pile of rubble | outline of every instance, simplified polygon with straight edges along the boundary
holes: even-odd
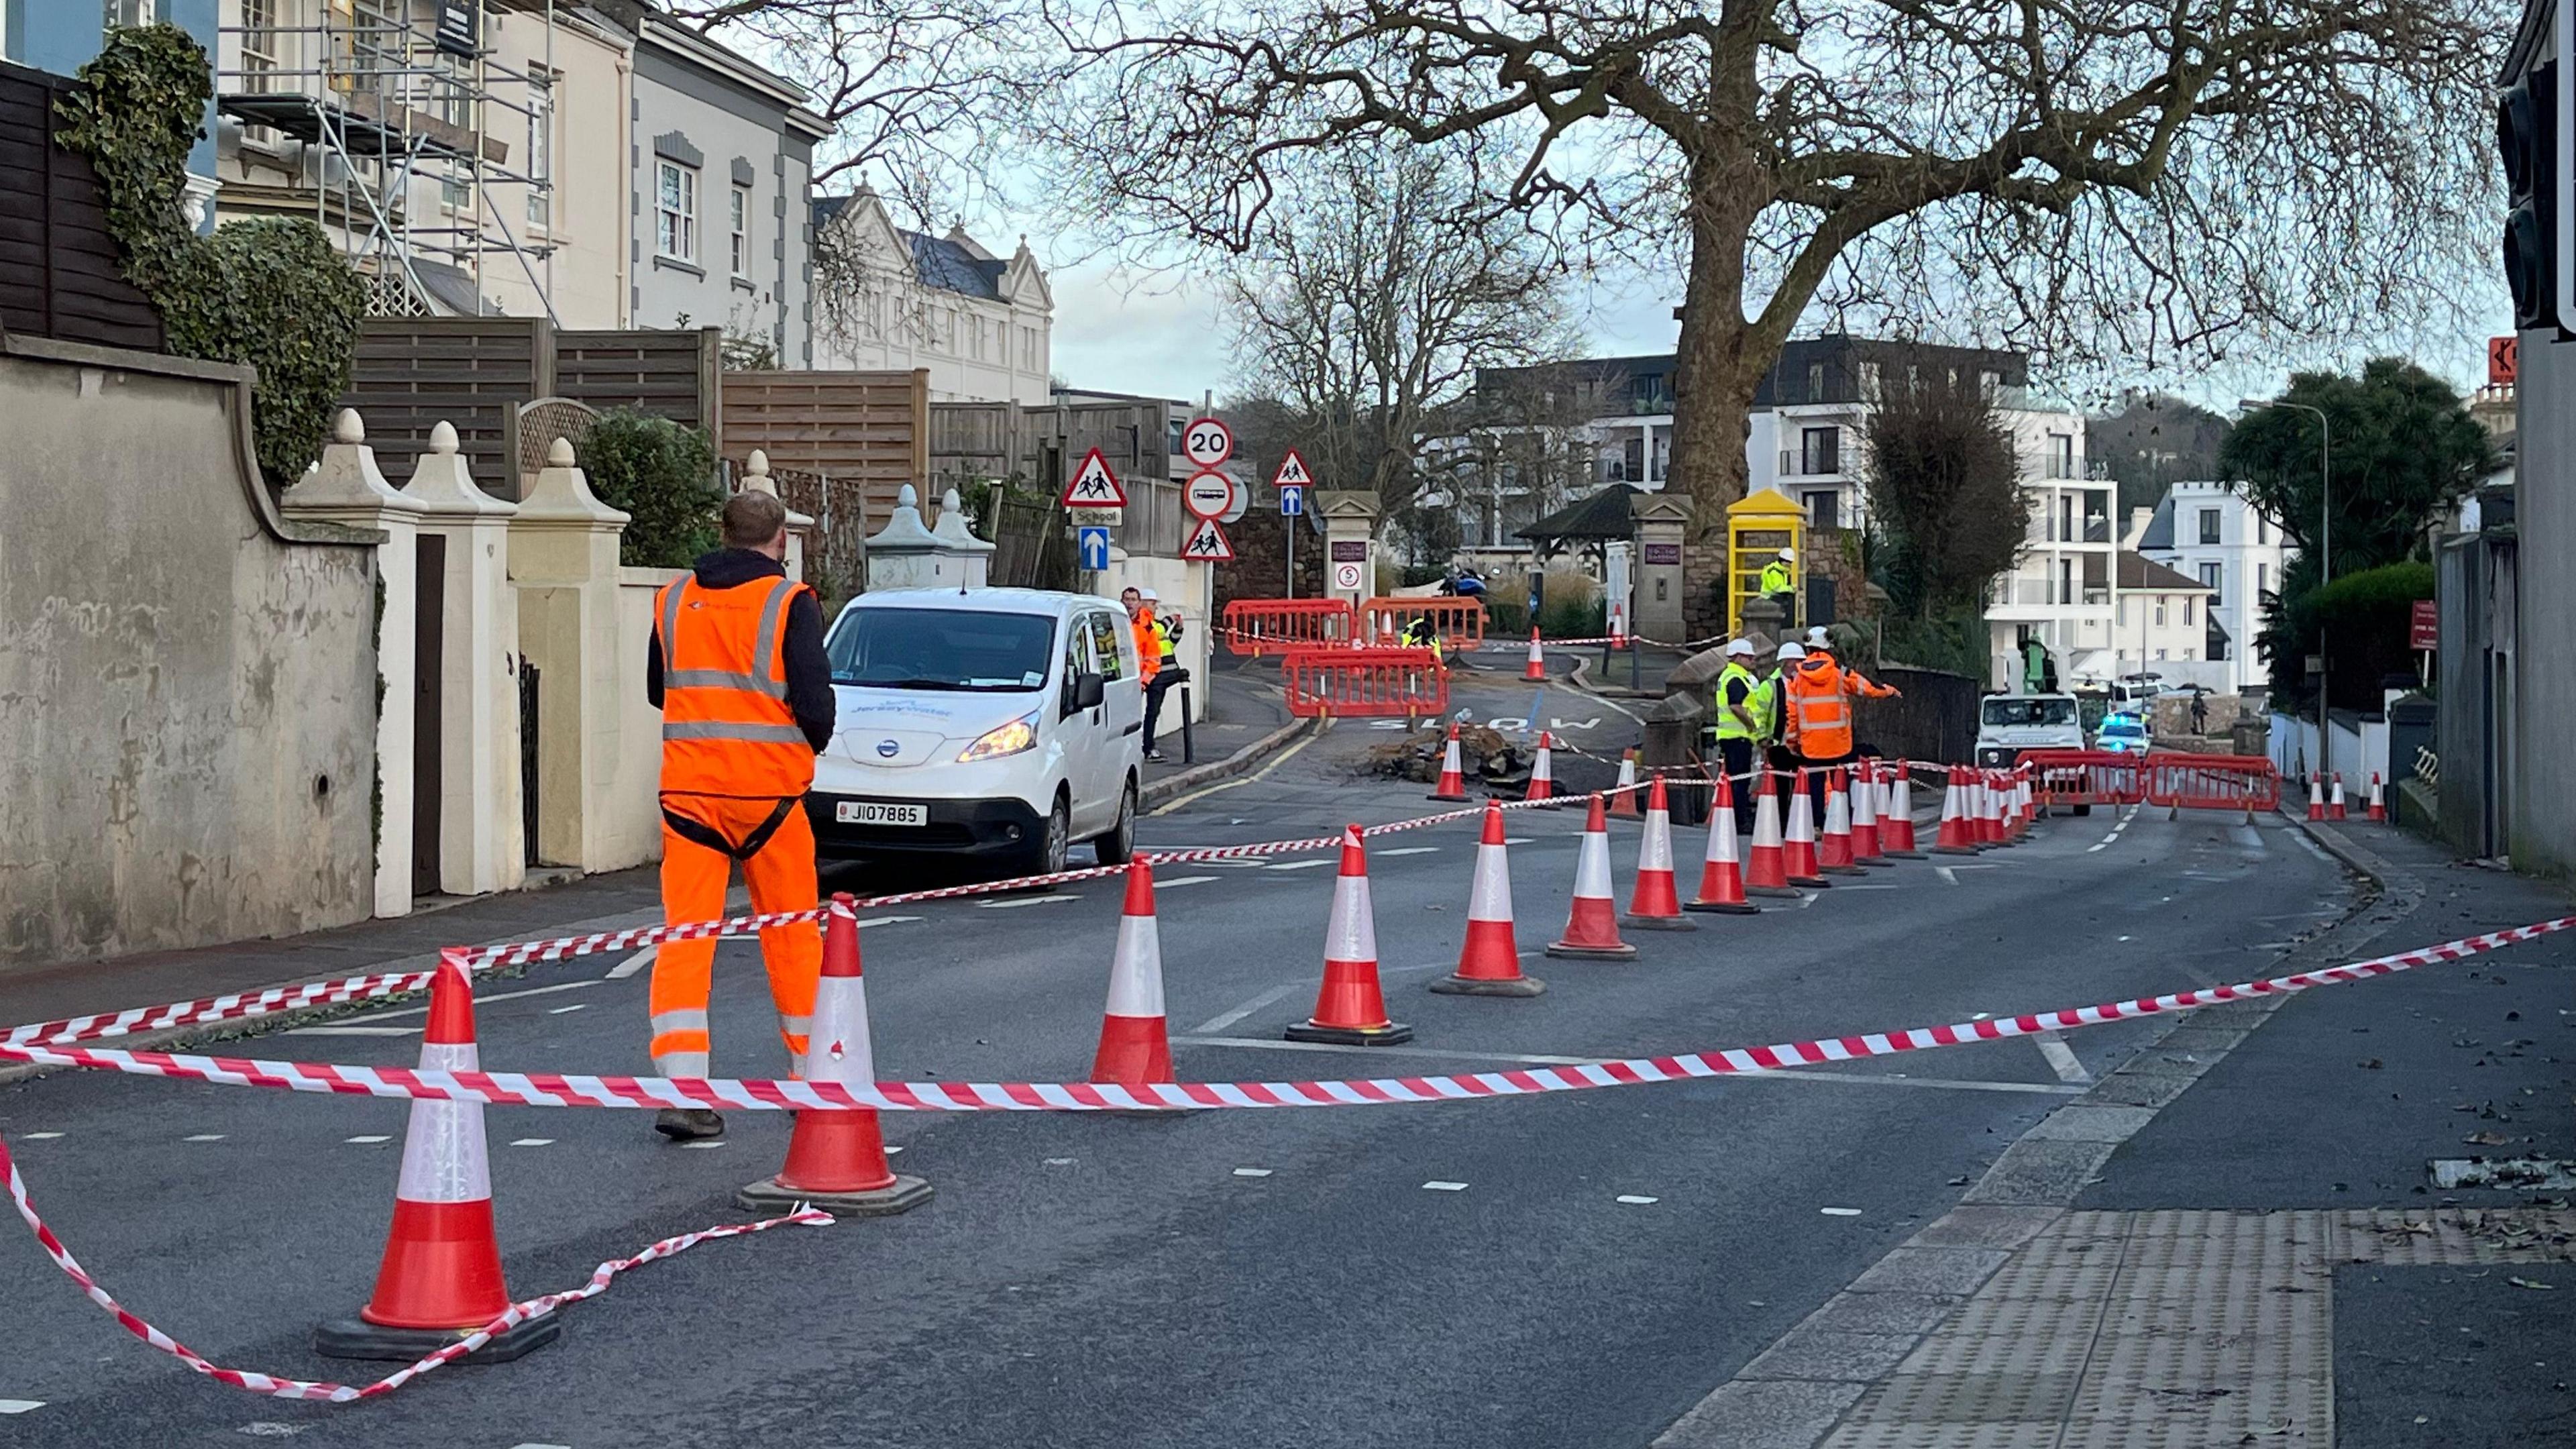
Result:
[[[1371,748],[1366,755],[1365,773],[1432,784],[1438,779],[1448,736],[1445,725],[1420,729]],[[1532,762],[1528,749],[1497,732],[1479,725],[1461,724],[1459,738],[1463,768],[1470,782],[1500,783],[1525,778]]]

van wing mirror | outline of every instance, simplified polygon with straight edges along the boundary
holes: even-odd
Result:
[[[1102,704],[1105,697],[1106,676],[1096,672],[1086,672],[1076,676],[1073,707],[1077,710],[1093,708]]]

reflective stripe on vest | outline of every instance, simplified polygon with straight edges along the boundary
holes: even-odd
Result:
[[[1717,684],[1715,700],[1716,735],[1721,740],[1761,738],[1764,724],[1761,683],[1751,671],[1740,664],[1730,662],[1725,665]],[[1741,708],[1743,719],[1739,722],[1736,709],[1730,708],[1727,702],[1728,684],[1739,681],[1745,686],[1745,700]]]
[[[1790,678],[1787,701],[1801,736],[1816,741],[1817,747],[1804,751],[1812,757],[1822,758],[1847,752],[1853,720],[1840,669],[1829,663],[1819,666],[1803,665]],[[1843,742],[1837,747],[1830,743],[1838,737]]]
[[[783,577],[763,577],[727,589],[707,589],[688,575],[665,586],[655,604],[664,664],[662,791],[778,798],[801,796],[812,782],[814,751],[788,705],[782,643],[787,610],[803,586]]]

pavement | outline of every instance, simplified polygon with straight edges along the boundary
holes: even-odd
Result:
[[[265,1400],[210,1384],[124,1335],[21,1234],[0,1234],[0,1435],[14,1446],[290,1437],[318,1446],[728,1445],[759,1442],[1152,1446],[1788,1444],[2130,1443],[2073,1408],[2095,1366],[2036,1364],[2013,1284],[2093,1307],[2083,1344],[2114,1342],[2116,1294],[2221,1233],[2274,1283],[2350,1295],[2299,1321],[2332,1347],[2264,1379],[2326,1393],[2345,1427],[2425,1418],[2460,1431],[2350,1443],[2477,1443],[2531,1426],[2557,1346],[2534,1303],[2576,1286],[2532,1192],[2420,1194],[2426,1155],[2566,1151],[2564,937],[2471,961],[2293,997],[2266,1014],[2145,1020],[1776,1074],[1459,1104],[1154,1116],[885,1114],[885,1139],[939,1195],[909,1215],[714,1243],[642,1270],[568,1313],[560,1342],[509,1366],[445,1368],[385,1398],[346,1408]],[[2340,859],[2293,820],[2095,811],[2006,852],[1905,863],[1688,934],[1638,934],[1636,963],[1558,962],[1537,953],[1566,917],[1580,816],[1511,816],[1519,948],[1549,992],[1529,1001],[1431,995],[1458,954],[1475,836],[1467,821],[1371,842],[1378,958],[1407,1047],[1351,1050],[1283,1041],[1313,999],[1333,875],[1330,851],[1158,870],[1165,986],[1180,1078],[1219,1081],[1479,1070],[1847,1035],[2170,991],[2562,913],[2532,884],[2410,858],[2405,837],[2349,826],[2347,849],[2383,852],[2390,876]],[[313,1378],[357,1371],[311,1354],[310,1327],[364,1299],[382,1242],[405,1116],[401,1103],[66,1072],[0,1086],[0,1123],[39,1210],[108,1290],[215,1362]],[[870,913],[862,930],[880,1076],[980,1081],[1077,1079],[1089,1068],[1120,903],[1115,881],[937,902]],[[777,1168],[790,1126],[779,1114],[736,1114],[720,1147],[669,1147],[633,1112],[496,1108],[487,1113],[501,1244],[517,1294],[557,1289],[661,1236],[742,1218],[731,1192]],[[1240,844],[1430,814],[1423,786],[1354,772],[1380,728],[1353,719],[1165,800],[1138,828],[1145,849]],[[645,977],[607,955],[539,965],[479,995],[482,1059],[495,1070],[641,1071]],[[1586,768],[1636,739],[1616,705],[1564,687],[1497,670],[1456,680],[1452,702],[1483,723],[1557,729]],[[409,1063],[423,1009],[398,1003],[264,1031],[258,1055],[369,1064]],[[713,1015],[719,1073],[781,1072],[753,941],[721,943]],[[336,974],[413,943],[419,920],[310,949]],[[2188,1318],[2167,1320],[2159,1372],[2198,1393]],[[546,891],[567,917],[622,905],[606,882]],[[1612,850],[1624,894],[1640,828],[1619,823]],[[913,883],[873,868],[834,883],[871,892]],[[0,1020],[64,1014],[24,1009],[0,979]],[[443,911],[469,937],[504,921]],[[2453,1371],[2425,1366],[2433,1328]]]

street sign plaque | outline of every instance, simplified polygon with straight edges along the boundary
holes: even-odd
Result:
[[[1110,528],[1105,525],[1086,524],[1077,527],[1077,549],[1080,568],[1087,571],[1104,571],[1110,567]]]
[[[1212,469],[1231,458],[1234,448],[1234,439],[1229,428],[1219,419],[1203,417],[1189,422],[1183,434],[1183,449],[1185,457],[1200,469]]]
[[[1222,527],[1214,518],[1203,518],[1198,520],[1184,541],[1181,552],[1183,560],[1209,563],[1234,561],[1235,553]]]

